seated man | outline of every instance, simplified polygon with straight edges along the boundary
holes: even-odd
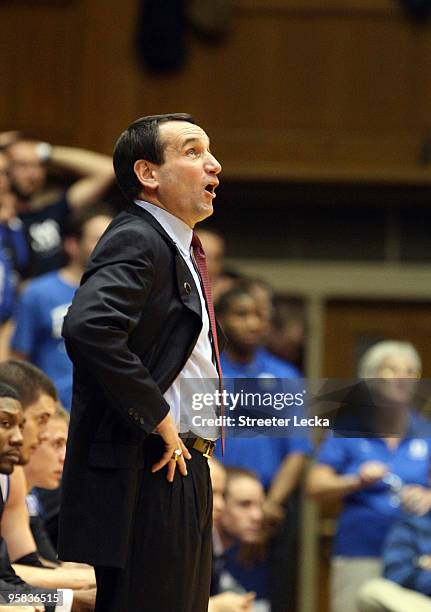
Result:
[[[57,401],[57,392],[51,381],[41,370],[26,362],[10,360],[0,363],[0,381],[12,387],[18,394],[25,417],[24,436],[20,460],[20,465],[26,465],[44,437],[44,431],[49,420],[54,413]],[[7,537],[7,542],[9,553],[14,560],[30,554],[35,551],[33,538],[27,541],[27,535],[31,534],[28,526],[20,527],[21,522],[18,517],[24,517],[27,523],[28,516],[25,506],[15,515],[11,510],[15,504],[15,499],[19,498],[19,491],[23,490],[25,499],[25,478],[21,468],[17,467],[8,483],[8,492],[10,492],[2,519],[2,535]]]
[[[358,607],[361,612],[431,612],[431,514],[429,510],[426,514],[419,516],[412,514],[405,514],[404,518],[393,527],[389,533],[383,552],[383,570],[384,578],[371,580],[362,587],[358,594]]]
[[[263,510],[265,495],[263,487],[256,475],[251,471],[241,468],[228,467],[226,471],[227,479],[224,509],[217,524],[217,530],[224,553],[224,568],[221,573],[219,583],[219,591],[232,591],[241,593],[250,592],[256,592],[256,599],[252,609],[256,612],[266,612],[270,610],[268,577],[269,569],[267,560],[259,547],[255,547],[258,554],[250,556],[250,550],[263,541],[262,531],[264,514]]]
[[[23,469],[17,465],[7,484],[8,496],[1,521],[1,530],[12,559],[16,563],[15,568],[21,578],[40,587],[54,589],[58,588],[83,589],[95,587],[94,572],[89,568],[72,569],[60,567],[55,569],[45,568],[38,556],[35,542],[30,529],[28,512],[26,504],[27,485]],[[25,424],[23,430],[23,441],[20,451],[19,462],[23,465],[28,464],[41,442],[45,441],[45,431],[48,423],[55,410],[57,398],[55,389],[48,377],[36,367],[26,362],[8,361],[0,364],[0,382],[7,380],[16,391],[24,408]],[[87,600],[87,593],[81,598]]]
[[[230,591],[219,593],[219,583],[220,575],[223,570],[223,551],[218,532],[220,521],[225,508],[224,495],[226,484],[226,474],[224,468],[216,459],[212,458],[209,462],[213,495],[213,566],[211,586],[211,596],[209,602],[208,612],[244,612],[252,610],[252,603],[255,597],[254,592],[243,594],[235,593]]]
[[[56,566],[60,565],[56,551],[50,539],[45,527],[44,521],[40,513],[38,497],[33,491],[36,486],[44,490],[50,491],[58,488],[61,480],[68,432],[69,416],[64,408],[58,403],[55,413],[48,422],[44,431],[44,439],[40,445],[34,452],[29,463],[24,468],[27,486],[27,505],[30,518],[30,526],[37,548],[38,555],[44,565],[50,564]]]
[[[15,329],[11,341],[12,357],[28,360],[45,372],[54,383],[63,406],[70,411],[72,392],[72,364],[67,355],[61,332],[64,317],[71,303],[87,264],[88,259],[98,240],[113,218],[106,210],[93,209],[71,219],[63,231],[63,247],[68,259],[67,265],[58,270],[44,274],[29,282],[18,298],[13,318]]]
[[[15,390],[0,382],[0,481],[1,485],[0,504],[0,518],[3,512],[4,504],[3,495],[7,495],[8,488],[7,478],[21,459],[21,452],[23,445],[23,437],[22,432],[25,420],[21,405]],[[42,596],[45,600],[49,598],[54,605],[37,606],[37,609],[53,610],[69,612],[71,604],[71,593],[63,593],[68,599],[64,606],[55,606],[55,600],[58,595],[56,590],[41,589],[28,584],[16,575],[10,563],[5,541],[0,537],[0,603],[7,603],[18,596],[20,603],[25,603],[25,597]]]

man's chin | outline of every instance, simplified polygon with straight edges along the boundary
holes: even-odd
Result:
[[[0,473],[2,474],[9,475],[13,472],[15,465],[19,465],[13,462],[8,462],[6,463],[1,463],[0,466]]]
[[[249,340],[251,341],[241,339],[241,340],[236,343],[236,349],[240,354],[245,355],[249,355],[249,354],[254,352],[258,348],[259,344],[260,343],[255,340]]]
[[[213,207],[212,202],[208,203],[205,203],[200,206],[199,211],[199,217],[196,221],[196,223],[198,223],[204,220],[213,214],[214,210]]]

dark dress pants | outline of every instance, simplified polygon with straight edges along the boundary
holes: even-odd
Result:
[[[192,459],[187,462],[188,475],[184,477],[176,471],[174,482],[170,484],[166,479],[166,467],[153,475],[150,467],[159,460],[164,450],[164,444],[158,436],[150,435],[145,442],[145,466],[141,473],[134,519],[134,527],[125,568],[95,567],[97,585],[96,612],[207,612],[211,575],[212,537],[212,493],[207,459],[199,452],[191,449]]]

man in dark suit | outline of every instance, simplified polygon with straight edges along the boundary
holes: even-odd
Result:
[[[193,232],[194,224],[211,215],[221,166],[210,152],[208,136],[187,114],[149,116],[136,121],[118,138],[114,153],[114,167],[119,185],[132,203],[116,217],[95,248],[62,330],[68,352],[74,364],[74,393],[63,481],[59,550],[60,558],[90,563],[95,567],[98,589],[96,612],[147,610],[151,612],[203,612],[207,611],[211,568],[211,522],[212,498],[207,457],[212,454],[219,433],[216,427],[203,428],[195,424],[190,403],[181,397],[184,381],[193,388],[193,382],[210,381],[217,390],[219,375],[219,351],[212,306],[202,264],[202,252]]]

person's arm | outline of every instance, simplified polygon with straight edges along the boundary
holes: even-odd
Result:
[[[308,458],[303,452],[297,451],[293,451],[286,456],[280,466],[273,478],[267,495],[269,499],[281,505],[285,503],[291,494],[296,488],[307,462]]]
[[[53,146],[51,150],[50,163],[62,168],[81,177],[67,190],[67,196],[71,207],[75,209],[96,203],[103,195],[106,190],[113,182],[114,178],[114,174],[111,157],[91,151],[72,147],[60,146]]]
[[[255,598],[255,593],[238,594],[231,592],[226,592],[210,597],[209,601],[208,612],[246,612],[252,610],[252,603]]]
[[[264,512],[268,519],[276,521],[282,520],[284,513],[283,506],[291,494],[296,488],[307,461],[307,457],[302,452],[292,452],[286,456],[272,480],[264,505]]]
[[[332,466],[323,464],[318,464],[312,467],[308,475],[306,482],[306,493],[316,501],[321,501],[333,499],[340,499],[348,495],[373,484],[382,478],[387,471],[387,467],[379,462],[369,461],[362,464],[356,474],[338,474]]]
[[[11,339],[15,329],[15,325],[12,319],[10,319],[4,323],[0,327],[0,362],[8,360],[11,356],[10,347]]]
[[[6,148],[19,140],[21,136],[21,132],[20,132],[16,130],[7,130],[9,131],[0,132],[0,150],[2,150]]]
[[[24,472],[22,467],[16,466],[10,477],[10,481],[9,496],[5,504],[3,515],[1,521],[1,532],[6,543],[11,561],[24,557],[32,553],[36,552],[36,547],[29,523],[29,516],[26,501],[26,481]]]
[[[42,588],[53,588],[88,589],[93,588],[96,584],[94,573],[92,570],[71,570],[60,568],[53,569],[49,568],[42,568],[25,565],[13,564],[13,568],[18,576],[26,582],[34,586]]]
[[[11,476],[10,485],[10,493],[4,509],[1,525],[1,531],[7,545],[11,560],[15,560],[37,552],[35,543],[29,525],[29,517],[26,502],[26,481],[22,467],[16,466]],[[14,563],[13,568],[20,578],[32,585],[49,588],[90,588],[96,585],[92,568],[78,569],[74,570],[61,568],[49,569]]]

